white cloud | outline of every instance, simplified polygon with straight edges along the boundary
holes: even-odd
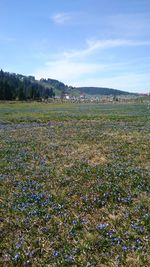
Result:
[[[47,78],[51,78],[60,80],[66,84],[78,87],[79,86],[88,86],[105,87],[114,88],[127,91],[134,92],[139,92],[148,93],[150,90],[150,79],[148,73],[127,73],[116,74],[113,76],[111,75],[111,71],[117,70],[121,64],[97,64],[77,62],[72,62],[63,60],[65,61],[54,61],[48,64],[43,68],[38,70],[34,75],[39,79],[42,77]],[[107,72],[107,77],[106,75]]]
[[[106,63],[94,61],[96,62],[94,63],[90,60],[89,56],[94,54],[97,50],[99,51],[103,51],[103,49],[109,49],[117,47],[142,46],[150,46],[150,41],[140,41],[126,40],[115,39],[111,40],[87,40],[85,49],[77,50],[72,50],[59,54],[53,55],[53,57],[43,64],[45,65],[41,69],[37,69],[34,74],[36,78],[52,78],[57,79],[69,85],[78,86],[103,86],[109,87],[132,91],[140,90],[140,88],[145,88],[145,90],[149,90],[148,86],[150,85],[150,80],[148,73],[142,74],[139,70],[138,73],[130,73],[126,70],[132,69],[133,63],[129,61],[127,62],[118,62],[112,63],[105,61]]]
[[[43,77],[46,78],[50,77],[52,78],[61,80],[65,82],[65,81],[72,80],[72,79],[75,80],[85,74],[93,73],[97,72],[100,67],[98,64],[89,63],[79,62],[74,62],[66,60],[55,60],[57,61],[47,62],[44,68],[38,70],[35,74],[36,77],[39,78]]]
[[[64,24],[68,21],[69,21],[71,17],[70,13],[60,12],[61,13],[57,13],[51,17],[52,21],[56,24],[60,25]]]
[[[87,46],[85,49],[79,50],[71,50],[63,53],[63,55],[67,58],[82,57],[87,56],[93,53],[97,50],[108,49],[118,47],[122,47],[139,46],[150,46],[150,41],[139,41],[127,40],[115,39],[112,39],[108,40],[87,40]]]

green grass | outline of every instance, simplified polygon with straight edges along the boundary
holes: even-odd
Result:
[[[2,214],[1,218],[2,238],[1,248],[2,252],[2,266],[82,266],[128,266],[150,266],[149,247],[150,216],[149,209],[150,203],[149,199],[150,157],[148,147],[150,147],[150,131],[149,111],[146,104],[142,103],[92,104],[74,104],[66,103],[62,104],[26,103],[0,103],[0,136],[1,158],[0,162],[1,174],[1,202]]]

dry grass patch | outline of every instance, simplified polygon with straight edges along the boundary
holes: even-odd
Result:
[[[105,147],[98,144],[99,145],[93,144],[95,145],[85,144],[78,144],[76,150],[73,151],[71,157],[72,157],[76,160],[82,160],[86,162],[90,165],[93,166],[98,165],[105,164],[109,162],[109,151],[107,147],[105,145]]]

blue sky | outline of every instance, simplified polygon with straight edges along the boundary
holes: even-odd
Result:
[[[69,85],[78,86],[98,86],[116,88],[133,92],[141,92],[145,93],[150,91],[150,0],[42,0],[0,0],[0,67],[5,71],[15,72],[27,75],[35,75],[36,78],[52,78],[57,79]]]

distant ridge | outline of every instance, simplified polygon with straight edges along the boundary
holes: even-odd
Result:
[[[78,97],[83,94],[84,95],[88,97],[93,96],[106,96],[133,95],[139,95],[135,93],[131,93],[124,91],[116,89],[103,87],[75,87],[66,85],[62,82],[58,81],[59,80],[49,78],[47,79],[41,78],[40,80],[36,80],[34,76],[28,76],[7,72],[2,71],[4,70],[0,70],[0,100],[11,100],[15,99],[24,100],[35,100],[57,96],[61,96],[65,93],[69,94],[70,96],[74,96]]]
[[[57,80],[52,79],[48,78],[49,79],[40,79],[40,81],[42,84],[46,86],[50,86],[55,91],[55,95],[60,95],[62,91],[63,91],[71,95],[78,95],[83,94],[91,96],[98,95],[96,96],[104,95],[102,96],[117,95],[115,96],[124,95],[139,95],[135,93],[132,93],[116,89],[104,87],[75,87],[66,85],[63,83]]]
[[[75,87],[66,85],[63,83],[57,80],[48,78],[49,79],[40,79],[40,83],[43,85],[53,88],[55,95],[60,95],[62,91],[67,93],[71,95],[77,95],[75,96],[82,94],[94,96],[95,95],[99,96],[101,95],[105,96],[114,95],[118,96],[121,95],[139,95],[135,93],[132,93],[121,90],[111,88],[103,87]]]
[[[83,93],[90,95],[136,95],[136,93],[132,93],[116,89],[104,87],[76,87],[76,89],[80,91],[82,93]]]

